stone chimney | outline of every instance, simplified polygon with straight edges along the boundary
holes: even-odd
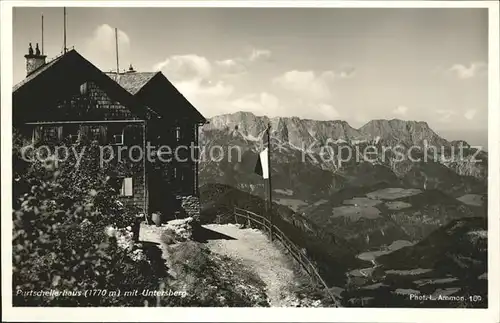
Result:
[[[131,63],[127,72],[126,72],[127,74],[131,73],[135,73],[136,71],[132,65]]]
[[[46,61],[46,55],[41,55],[37,42],[35,52],[33,50],[31,43],[29,43],[29,47],[28,54],[24,56],[26,59],[26,66],[27,76],[28,76],[33,72],[42,66],[45,65]]]

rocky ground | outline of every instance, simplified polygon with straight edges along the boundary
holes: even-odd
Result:
[[[199,225],[189,217],[185,219],[172,220],[160,226],[141,224],[139,244],[156,264],[164,267],[169,276],[162,282],[163,290],[177,291],[179,295],[172,295],[158,299],[156,306],[213,306],[218,307],[223,306],[236,307],[269,306],[264,282],[254,272],[250,271],[240,263],[223,255],[212,253],[203,242],[197,241],[193,234],[199,235]]]
[[[299,299],[293,290],[298,286],[299,280],[285,255],[272,243],[264,233],[258,230],[250,228],[242,228],[238,225],[230,224],[222,225],[214,224],[204,225],[204,228],[219,233],[226,238],[210,240],[207,243],[209,249],[218,254],[223,255],[236,260],[260,277],[265,284],[266,291],[270,305],[274,307],[321,306],[321,300],[303,299]]]
[[[253,229],[245,229],[235,225],[220,225],[212,224],[201,226],[191,218],[173,220],[161,226],[142,224],[140,232],[140,243],[144,249],[156,249],[157,256],[155,261],[166,268],[169,277],[163,282],[169,289],[183,292],[184,296],[167,300],[159,300],[157,306],[226,306],[235,307],[239,306],[288,307],[314,307],[323,306],[320,296],[307,294],[304,281],[290,259],[260,231]]]

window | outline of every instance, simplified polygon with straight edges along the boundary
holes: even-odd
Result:
[[[42,135],[43,141],[48,142],[54,142],[58,140],[58,127],[52,126],[44,126],[42,129]]]
[[[132,177],[115,177],[110,179],[110,184],[115,191],[121,196],[133,196],[133,181]]]
[[[175,130],[176,137],[176,141],[179,142],[181,138],[181,129],[180,127],[176,127]]]
[[[69,124],[64,127],[64,137],[72,144],[76,144],[79,140],[79,125]]]
[[[125,196],[133,196],[133,184],[132,179],[131,177],[127,177],[123,179],[122,186],[120,191],[120,195]]]
[[[99,140],[100,138],[100,127],[98,126],[94,126],[90,127],[89,139],[92,140]]]
[[[123,134],[114,134],[116,135],[112,135],[111,142],[111,144],[116,145],[123,145],[124,143],[124,138]]]
[[[109,125],[108,128],[109,143],[112,145],[123,145],[124,143],[124,130],[122,126],[116,125]]]
[[[75,144],[79,141],[79,136],[77,133],[76,135],[74,134],[70,135],[69,136],[70,143]]]

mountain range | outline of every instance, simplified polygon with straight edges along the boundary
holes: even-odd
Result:
[[[282,142],[286,142],[295,147],[308,146],[314,142],[324,140],[329,138],[339,142],[355,143],[364,141],[368,142],[377,138],[384,141],[388,144],[402,144],[407,146],[422,145],[425,139],[431,145],[438,147],[448,147],[459,144],[459,141],[449,141],[442,138],[432,130],[425,121],[409,121],[397,119],[387,120],[373,120],[358,129],[352,127],[345,121],[338,120],[326,121],[303,119],[296,117],[277,117],[257,116],[250,112],[240,112],[215,116],[209,119],[209,123],[203,127],[204,131],[218,129],[237,130],[245,139],[256,140],[261,136],[269,124],[275,137]],[[461,141],[464,146],[469,146],[465,141]]]

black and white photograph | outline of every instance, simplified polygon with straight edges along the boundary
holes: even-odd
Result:
[[[295,6],[291,1],[260,6],[234,1],[172,6],[168,1],[125,2],[100,5],[98,1],[2,2],[2,7],[2,36],[2,264],[2,295],[15,320],[36,310],[50,310],[52,320],[70,319],[56,315],[58,311],[87,308],[72,318],[85,321],[96,306],[112,311],[100,320],[146,320],[153,307],[168,307],[163,313],[178,313],[162,320],[181,319],[181,308],[194,318],[195,308],[218,309],[219,320],[298,321],[354,320],[357,312],[370,319],[368,309],[386,311],[387,321],[418,321],[433,310],[443,310],[426,321],[476,316],[498,321],[499,164],[498,43],[492,42],[492,26],[498,26],[498,3],[493,1],[446,1],[441,7],[393,0],[390,5],[349,6],[349,1]],[[266,318],[258,308],[292,309],[298,311]],[[245,312],[224,317],[228,308],[238,308]],[[339,308],[351,309],[353,314],[335,317]],[[137,308],[135,312],[120,312],[118,308]],[[313,312],[329,310],[315,320]],[[212,320],[212,315],[196,319]]]

